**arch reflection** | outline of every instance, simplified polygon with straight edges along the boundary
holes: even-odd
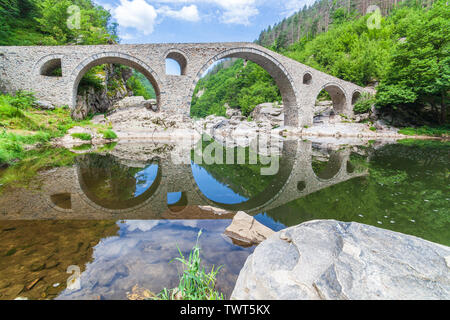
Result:
[[[261,169],[269,166],[260,164],[259,158],[256,164],[248,164],[248,158],[245,164],[213,164],[197,163],[193,160],[191,166],[193,177],[196,185],[199,189],[206,201],[215,206],[231,211],[238,211],[242,210],[252,211],[274,200],[286,184],[290,176],[296,160],[294,156],[297,150],[297,141],[284,141],[282,151],[278,159],[279,163],[279,169],[275,175],[261,175]],[[249,154],[248,146],[245,150],[246,158]],[[223,154],[226,155],[228,151],[224,148]],[[234,151],[236,156],[238,146]]]
[[[318,179],[323,180],[329,180],[334,178],[341,170],[342,166],[342,162],[344,161],[345,155],[344,153],[339,151],[333,150],[326,148],[322,148],[319,146],[312,144],[312,154],[311,165],[315,175]]]
[[[83,192],[88,199],[100,207],[113,210],[122,210],[136,207],[152,197],[158,188],[160,184],[162,177],[159,160],[153,160],[141,166],[124,164],[118,159],[111,155],[87,154],[77,158],[77,168],[79,184]]]

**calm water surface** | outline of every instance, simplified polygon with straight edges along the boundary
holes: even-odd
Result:
[[[450,246],[450,147],[449,143],[429,142],[388,144],[379,142],[364,145],[332,144],[304,141],[285,141],[275,159],[280,163],[275,175],[261,176],[262,164],[229,165],[196,163],[191,149],[178,151],[177,147],[155,143],[128,145],[114,145],[97,150],[72,152],[65,150],[45,150],[0,172],[0,299],[13,299],[20,296],[35,299],[127,299],[126,293],[136,284],[157,293],[163,289],[176,287],[181,266],[171,259],[178,257],[178,248],[186,255],[195,244],[198,232],[203,231],[199,241],[205,267],[224,266],[219,275],[217,288],[229,298],[241,268],[255,247],[241,247],[223,234],[236,211],[243,210],[276,231],[314,219],[330,219],[359,222],[408,234]],[[75,290],[66,288],[68,278],[77,274],[67,273],[69,266],[79,266],[81,287]],[[230,214],[216,215],[202,206],[214,206],[228,210]],[[174,152],[182,153],[189,161],[179,164],[174,159]]]

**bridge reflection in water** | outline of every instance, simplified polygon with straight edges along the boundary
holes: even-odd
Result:
[[[252,215],[270,211],[320,190],[354,178],[367,175],[367,168],[352,163],[350,157],[352,150],[348,147],[335,147],[329,149],[327,145],[317,144],[307,141],[282,141],[275,156],[279,162],[279,170],[273,176],[260,176],[260,169],[266,166],[259,164],[213,164],[195,163],[193,145],[173,145],[150,143],[126,143],[117,145],[115,149],[106,153],[83,154],[78,157],[74,167],[54,169],[41,174],[42,189],[38,192],[22,191],[22,207],[16,211],[17,206],[5,203],[1,205],[10,211],[3,215],[2,219],[93,219],[98,220],[121,219],[143,219],[147,220],[170,219],[184,220],[195,219],[231,219],[235,212],[242,210]],[[210,206],[228,210],[227,214],[217,214],[204,206]],[[252,148],[246,147],[247,156]],[[180,158],[186,160],[180,164]]]

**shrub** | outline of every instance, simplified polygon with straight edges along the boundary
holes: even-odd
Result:
[[[10,101],[11,106],[15,107],[16,109],[20,109],[25,110],[31,108],[34,103],[36,100],[33,93],[25,91],[20,90],[16,92],[15,96],[12,97]]]
[[[400,130],[399,131],[400,134],[409,135],[416,135],[435,136],[440,137],[449,136],[450,134],[450,125],[444,125],[446,126],[432,127],[426,126],[415,128],[408,127]]]
[[[373,96],[368,93],[362,93],[355,104],[353,109],[355,113],[359,114],[364,113],[366,113],[370,111],[375,102],[375,100]]]
[[[117,134],[113,131],[109,129],[105,130],[104,130],[99,133],[103,134],[103,137],[106,139],[112,140],[113,139],[117,139]]]

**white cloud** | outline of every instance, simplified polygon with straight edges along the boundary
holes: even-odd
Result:
[[[112,15],[117,21],[121,27],[130,28],[134,28],[145,35],[149,35],[153,32],[156,19],[158,15],[154,7],[146,2],[145,0],[120,0],[120,5],[113,9],[112,10]]]
[[[297,12],[301,9],[306,5],[311,5],[316,0],[287,0],[285,1],[284,2],[284,11],[283,13],[287,16],[289,16]]]
[[[315,0],[287,0],[283,1],[275,0],[151,0],[120,0],[120,5],[111,8],[111,12],[113,16],[118,22],[120,27],[127,28],[133,28],[146,36],[152,33],[156,24],[161,22],[165,17],[192,22],[197,22],[208,17],[208,13],[200,14],[199,6],[201,10],[210,10],[215,8],[213,15],[215,15],[219,21],[225,24],[231,24],[250,25],[253,17],[259,15],[259,8],[263,6],[278,7],[285,16],[290,15],[302,8],[306,4],[310,4]]]
[[[155,3],[185,4],[210,5],[220,8],[219,15],[221,15],[220,19],[223,23],[230,24],[237,24],[250,25],[250,18],[259,14],[259,10],[257,8],[257,3],[263,0],[154,0]]]
[[[184,6],[181,10],[177,11],[172,9],[167,6],[164,6],[158,9],[157,12],[165,16],[171,17],[177,19],[189,21],[194,22],[196,22],[200,20],[198,9],[196,5],[192,5],[188,6]]]
[[[224,23],[250,25],[250,18],[259,14],[259,11],[256,6],[256,0],[230,0],[226,1],[218,0],[214,0],[217,4],[221,6],[224,10],[222,17],[222,20]]]

